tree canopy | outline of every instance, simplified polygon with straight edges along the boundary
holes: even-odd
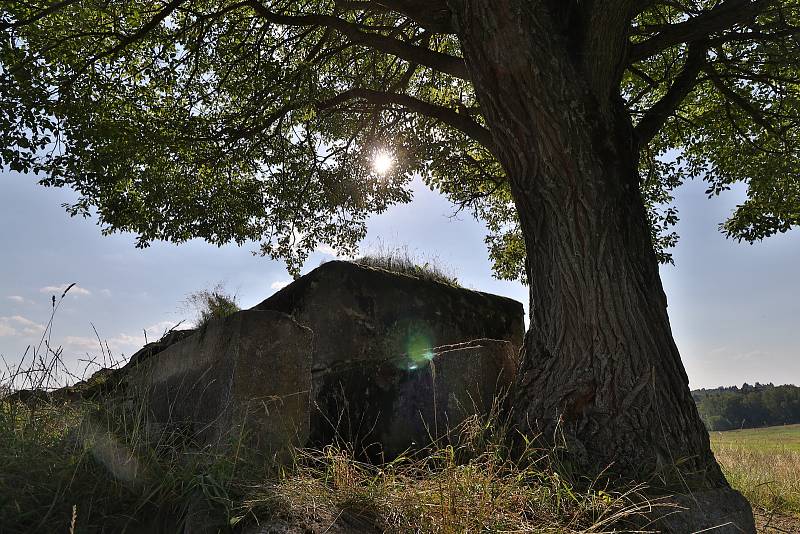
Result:
[[[771,384],[762,385],[756,381],[755,385],[743,384],[741,388],[735,386],[696,390],[692,394],[698,406],[698,410],[708,430],[716,431],[793,424],[800,423],[800,387],[789,385],[775,386]]]
[[[311,249],[324,242],[351,253],[364,235],[366,216],[410,199],[409,182],[414,173],[487,222],[490,233],[486,240],[499,277],[524,279],[525,250],[508,184],[473,90],[451,13],[460,3],[441,0],[4,0],[0,21],[0,163],[17,171],[40,173],[43,185],[73,187],[81,197],[66,209],[79,216],[96,213],[105,231],[135,231],[140,247],[156,239],[180,242],[197,236],[215,244],[260,240],[263,254],[284,258],[295,271]],[[670,192],[685,179],[705,179],[711,196],[742,182],[749,196],[720,227],[730,237],[752,242],[800,224],[800,2],[793,0],[717,0],[569,2],[541,1],[559,23],[552,32],[582,32],[585,47],[575,54],[608,54],[610,69],[621,73],[618,94],[633,120],[640,156],[641,188],[650,213],[654,243],[662,261],[668,261],[676,216]],[[622,23],[625,41],[601,49],[594,38]],[[371,159],[381,150],[394,154],[393,168],[384,175],[373,170]]]

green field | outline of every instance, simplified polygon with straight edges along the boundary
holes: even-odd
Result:
[[[710,433],[712,445],[718,460],[722,466],[731,485],[743,493],[757,509],[767,512],[773,511],[786,514],[800,515],[800,425],[781,426]]]
[[[710,432],[712,444],[716,447],[734,446],[757,450],[773,450],[782,451],[786,450],[800,452],[800,424],[751,429],[736,430],[723,432]]]

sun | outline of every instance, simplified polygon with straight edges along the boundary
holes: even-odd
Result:
[[[385,150],[379,150],[375,152],[372,161],[372,167],[375,172],[380,175],[384,175],[390,171],[394,164],[394,158],[391,153]]]

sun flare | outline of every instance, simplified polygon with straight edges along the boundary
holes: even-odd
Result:
[[[378,175],[384,175],[389,172],[394,164],[394,158],[391,153],[384,150],[380,150],[375,152],[372,163],[373,169]]]

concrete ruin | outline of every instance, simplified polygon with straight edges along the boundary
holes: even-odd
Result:
[[[253,308],[215,321],[193,333],[177,335],[139,351],[126,369],[124,381],[128,390],[145,392],[152,422],[161,428],[178,428],[201,446],[226,447],[244,442],[250,449],[275,459],[293,446],[320,445],[343,440],[371,457],[392,457],[408,449],[424,447],[434,441],[451,440],[453,429],[471,415],[487,413],[512,384],[523,333],[523,306],[514,300],[344,262],[329,262],[301,278]]]
[[[272,310],[290,314],[298,323],[313,329],[315,341],[313,369],[318,370],[344,362],[390,359],[402,354],[420,353],[433,347],[455,344],[477,339],[495,339],[508,341],[517,348],[521,347],[524,332],[523,307],[521,303],[508,298],[341,261],[332,261],[323,264],[254,307],[255,310]]]
[[[515,372],[516,350],[509,341],[483,339],[460,344],[433,348],[426,359],[419,361],[404,355],[396,358],[341,364],[314,378],[315,398],[312,408],[310,444],[317,446],[335,442],[351,447],[357,454],[379,461],[393,458],[406,451],[424,447],[435,441],[439,446],[459,443],[462,423],[473,415],[489,414],[503,398],[513,382]]]
[[[206,327],[169,346],[131,368],[125,378],[126,390],[146,397],[151,422],[162,431],[179,431],[194,442],[224,450],[243,446],[269,459],[279,457],[293,445],[305,445],[309,435],[311,374],[312,332],[283,313],[247,310],[236,313],[228,317],[211,321]]]

